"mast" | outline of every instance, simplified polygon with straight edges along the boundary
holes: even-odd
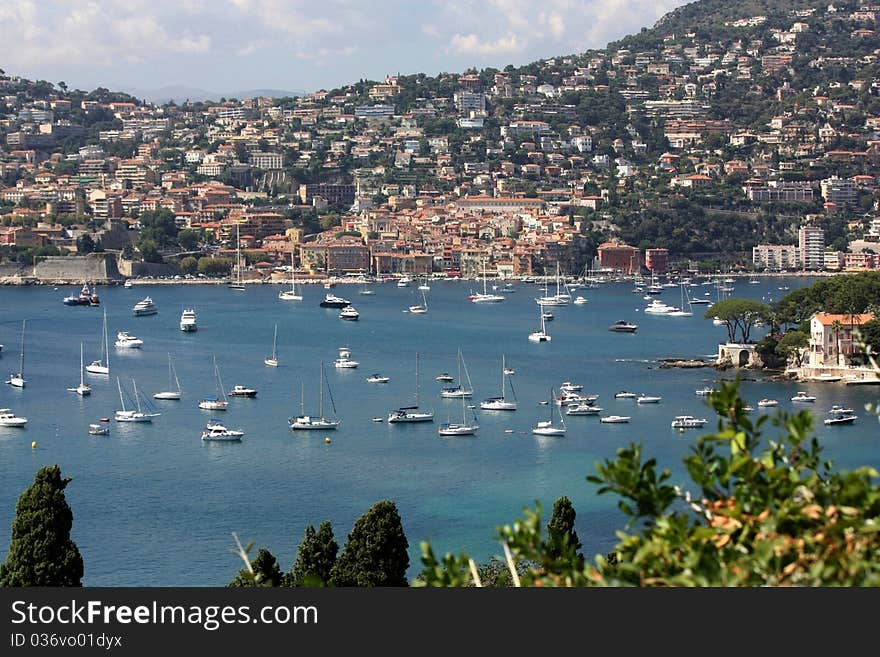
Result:
[[[501,396],[503,400],[505,396],[505,389],[506,377],[505,368],[506,370],[505,356],[506,355],[502,354],[502,379]]]
[[[274,332],[273,343],[272,360],[276,359],[276,353],[277,331],[277,322],[275,325]]]
[[[106,361],[105,363],[109,372],[109,340],[107,328],[106,311],[106,306],[103,310],[103,321],[104,345],[105,357]]]
[[[81,341],[80,358],[80,388],[84,387],[84,375],[83,348],[83,344]]]
[[[417,351],[416,356],[416,408],[420,407],[419,406],[419,354]]]
[[[135,380],[132,377],[133,389],[138,413],[142,413],[141,409],[140,398],[137,389]]]
[[[21,345],[20,354],[20,360],[19,375],[23,380],[24,376],[23,366],[24,354],[24,340],[25,334],[26,318],[22,323]]]
[[[119,377],[117,377],[117,384],[119,393],[120,401],[122,408],[122,412],[124,413],[126,411],[120,382]]]
[[[320,413],[320,417],[323,421],[323,396],[324,374],[324,361],[321,361],[320,382],[319,408]]]
[[[301,416],[305,416],[304,407],[304,384],[301,380]]]

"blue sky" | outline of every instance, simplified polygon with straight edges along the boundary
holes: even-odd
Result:
[[[153,89],[169,85],[183,85],[219,92],[263,88],[311,91],[336,87],[361,79],[381,80],[389,74],[460,72],[469,67],[504,67],[605,46],[608,42],[651,25],[668,10],[686,3],[682,0],[325,0],[319,2],[299,0],[16,0],[0,3],[0,69],[29,78],[66,82],[70,87],[90,90],[97,86],[120,86]]]

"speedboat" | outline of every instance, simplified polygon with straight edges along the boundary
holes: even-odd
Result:
[[[27,418],[16,416],[9,408],[0,409],[0,426],[5,427],[24,427],[28,422]]]
[[[453,376],[447,373],[441,373],[441,374],[435,377],[435,381],[442,382],[450,382],[454,380]]]
[[[599,413],[603,410],[601,407],[595,406],[590,403],[584,402],[567,406],[565,413],[570,416],[579,415],[595,415]]]
[[[355,321],[359,320],[359,311],[353,306],[350,305],[343,308],[339,314],[339,318],[344,320]]]
[[[145,297],[144,299],[136,303],[133,308],[133,312],[135,316],[143,316],[156,314],[158,310],[153,301],[150,297]]]
[[[230,396],[245,397],[249,397],[251,398],[257,396],[257,390],[241,385],[235,385],[229,393]]]
[[[381,375],[379,373],[375,373],[370,376],[365,380],[370,383],[386,383],[390,381],[389,377]]]
[[[609,331],[618,332],[634,333],[637,329],[639,325],[623,320],[619,320],[613,324],[609,327]]]
[[[191,307],[183,310],[180,319],[179,327],[182,332],[192,332],[197,330],[197,319],[195,311]]]
[[[339,349],[339,356],[334,362],[335,368],[348,369],[358,368],[359,362],[350,358],[351,354],[350,350],[344,347]]]
[[[612,415],[608,415],[610,416],[601,417],[600,420],[601,423],[628,423],[632,419],[628,416]]]
[[[119,331],[117,334],[117,338],[114,344],[118,348],[140,348],[143,344],[143,340],[125,331]]]
[[[319,305],[322,307],[339,308],[344,308],[351,305],[351,301],[335,295],[331,293],[327,293]]]
[[[663,397],[657,396],[652,396],[643,394],[643,395],[638,396],[636,401],[640,404],[645,403],[659,403]]]
[[[791,402],[815,402],[817,397],[809,395],[803,391],[798,391],[795,396],[791,397]]]
[[[91,435],[109,435],[110,431],[108,426],[95,423],[91,423],[93,424],[89,424],[88,433]]]
[[[827,418],[823,421],[825,425],[836,425],[851,424],[858,418],[853,414],[840,414]]]
[[[635,398],[637,397],[636,393],[625,391],[620,391],[613,396],[617,399],[626,398]]]
[[[698,418],[688,415],[681,415],[675,417],[671,424],[671,428],[699,428],[707,424],[708,420],[703,418]]]
[[[229,429],[217,421],[211,420],[201,435],[201,440],[205,441],[224,442],[240,442],[245,432],[235,429]]]
[[[582,296],[578,296],[574,299],[573,303],[576,305],[582,305],[587,303],[587,299]]]
[[[850,415],[854,413],[853,409],[845,407],[838,405],[834,405],[829,409],[828,413],[832,415]]]
[[[503,373],[506,375],[515,375],[515,369],[513,368],[504,368]]]
[[[694,394],[701,396],[706,396],[712,393],[713,389],[712,388],[707,386],[696,390]]]
[[[758,407],[773,407],[778,406],[778,401],[774,399],[764,398],[757,402]]]

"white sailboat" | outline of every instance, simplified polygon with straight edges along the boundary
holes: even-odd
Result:
[[[460,349],[458,351],[458,380],[460,384],[463,380],[467,381],[467,387],[460,385],[443,387],[439,395],[444,398],[470,398],[473,394],[472,384]],[[464,367],[465,379],[461,377],[463,365]]]
[[[305,414],[304,405],[304,393],[301,385],[301,415],[295,418],[289,418],[289,425],[292,430],[335,430],[339,424],[339,420],[326,418],[324,415],[324,383],[325,379],[324,374],[324,362],[321,360],[320,376],[319,413],[318,417],[310,416]],[[335,414],[336,410],[332,398],[331,392],[331,404]],[[328,393],[329,391],[329,382],[328,384]]]
[[[157,392],[153,396],[154,399],[169,400],[180,400],[182,391],[171,357],[169,352],[168,356],[169,372],[169,390]]]
[[[501,395],[498,397],[493,397],[482,400],[480,404],[480,409],[487,410],[514,411],[517,409],[517,403],[515,399],[515,394],[511,381],[511,390],[514,396],[513,400],[507,399],[506,394],[506,385],[509,371],[506,366],[505,355],[502,355],[502,376]]]
[[[86,396],[91,394],[91,387],[87,384],[85,384],[84,379],[83,345],[81,341],[80,356],[80,381],[78,386],[66,389],[69,391],[75,392],[81,396]]]
[[[228,402],[217,365],[216,361],[216,357],[213,357],[214,371],[217,388],[217,396],[204,398],[199,402],[198,407],[204,410],[226,410],[228,406]]]
[[[152,422],[152,418],[161,415],[159,412],[144,412],[141,407],[140,398],[134,379],[132,379],[133,388],[136,405],[136,410],[130,410],[125,408],[124,400],[120,381],[117,376],[117,381],[122,409],[115,412],[115,420],[121,422]]]
[[[416,356],[416,402],[414,406],[403,406],[390,413],[387,420],[390,423],[434,422],[434,411],[423,411],[419,409],[419,355],[417,351]]]
[[[236,268],[236,279],[234,283],[230,283],[227,287],[230,289],[238,291],[244,291],[246,288],[242,281],[242,266],[241,259],[240,236],[240,225],[236,222],[236,241],[237,245]]]
[[[295,283],[295,276],[294,255],[291,251],[291,289],[279,292],[278,297],[279,299],[287,301],[300,301],[303,299],[302,295],[297,293]]]
[[[532,428],[532,433],[537,435],[554,436],[564,435],[566,431],[563,417],[560,412],[559,419],[560,425],[553,424],[553,410],[556,404],[547,404],[550,408],[550,416],[549,420],[537,422],[536,426]],[[551,400],[555,398],[555,391],[551,388]]]
[[[21,337],[20,362],[18,372],[12,373],[6,381],[6,383],[12,385],[13,387],[24,388],[26,384],[24,376],[23,362],[24,360],[24,343],[26,320],[22,320],[22,325]]]
[[[109,342],[107,324],[106,309],[104,309],[103,316],[103,334],[102,355],[101,359],[95,360],[85,367],[86,372],[93,374],[109,374]]]
[[[546,333],[545,315],[540,304],[539,306],[539,313],[541,324],[540,330],[531,332],[528,337],[529,341],[540,342],[548,342],[552,339],[550,335]]]
[[[463,436],[474,435],[479,428],[475,414],[472,423],[468,424],[466,417],[466,409],[464,397],[461,398],[462,412],[462,419],[461,423],[454,423],[450,421],[441,424],[438,429],[438,434],[442,436]]]
[[[362,286],[358,293],[358,294],[363,295],[374,295],[376,292],[367,286],[367,279],[370,274],[369,270],[366,275]],[[378,265],[378,258],[376,264],[376,272],[375,277],[378,281],[379,278]]]
[[[679,308],[666,313],[667,316],[680,317],[688,317],[693,315],[692,310],[685,310],[686,292],[684,284],[681,284],[681,304]],[[687,294],[687,299],[688,309],[690,306],[690,298]]]
[[[274,328],[274,332],[272,352],[271,356],[264,359],[265,365],[272,367],[278,367],[277,350],[276,352],[277,340],[277,322]]]
[[[419,291],[421,294],[422,300],[422,304],[411,305],[408,309],[410,313],[417,314],[424,314],[428,312],[427,303],[423,288],[419,285]]]
[[[483,293],[472,293],[468,298],[474,303],[489,303],[502,302],[507,298],[499,294],[492,294],[487,291],[486,275],[485,258],[483,261]]]

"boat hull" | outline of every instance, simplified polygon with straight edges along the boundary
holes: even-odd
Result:
[[[167,391],[165,392],[159,392],[154,394],[153,397],[154,399],[165,400],[181,400],[181,393],[173,391]]]

